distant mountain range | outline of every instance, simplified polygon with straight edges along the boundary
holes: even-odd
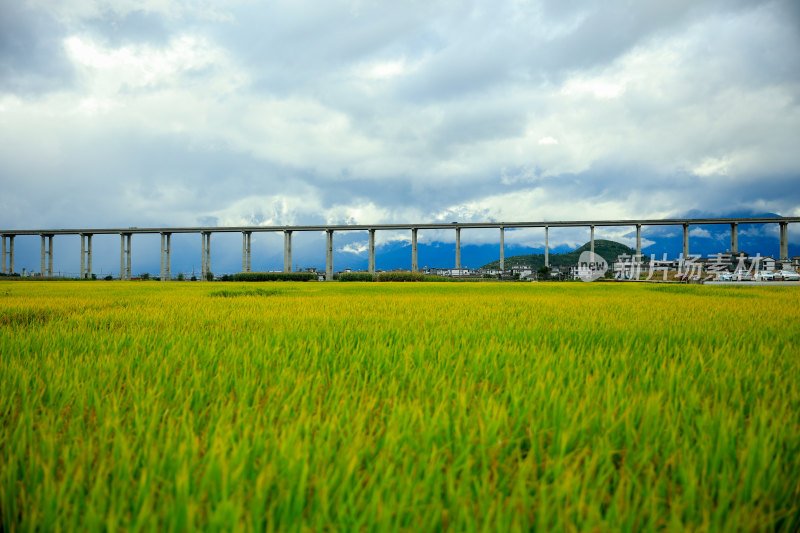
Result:
[[[738,250],[754,255],[771,256],[777,258],[779,254],[779,238],[778,223],[773,224],[739,224],[738,229]],[[698,254],[704,257],[715,254],[730,251],[731,241],[730,234],[731,228],[727,223],[720,225],[694,225],[690,227],[690,241],[689,246],[690,254]],[[677,258],[682,252],[682,228],[674,226],[654,226],[643,228],[643,254],[649,257],[652,253],[660,260],[665,252],[668,258]],[[771,218],[781,216],[774,213],[739,211],[723,213],[714,213],[695,211],[689,211],[682,218],[745,218],[758,217]],[[800,245],[791,242],[797,243],[797,225],[789,225],[789,256],[800,255]],[[636,235],[633,228],[629,235]]]
[[[621,255],[625,254],[630,255],[635,253],[635,249],[614,241],[595,239],[594,252],[604,258],[610,266]],[[570,266],[577,263],[582,252],[590,250],[590,242],[570,252],[549,254],[549,262],[551,267],[564,266]],[[535,270],[545,265],[544,253],[532,254],[518,255],[505,258],[504,263],[505,268],[510,268],[514,266],[532,266]],[[499,259],[483,266],[482,268],[491,269],[499,269]]]
[[[642,229],[642,253],[647,261],[652,256],[661,260],[665,253],[668,259],[677,259],[682,252],[682,228],[678,226],[649,226]],[[738,249],[753,255],[779,257],[778,224],[740,224],[738,230]],[[689,253],[705,257],[730,251],[730,226],[726,224],[716,225],[694,225],[690,227]],[[419,265],[440,268],[453,268],[455,253],[454,242],[419,244]],[[462,240],[461,255],[461,265],[471,267],[499,265],[499,243],[485,244],[464,244]],[[410,244],[397,242],[381,246],[377,253],[376,264],[379,269],[410,268]],[[635,228],[631,226],[627,233],[616,233],[615,241],[597,238],[595,242],[595,251],[610,263],[623,253],[635,253],[632,248],[617,241],[623,240],[632,247],[635,240]],[[544,248],[510,244],[507,239],[505,265],[509,267],[515,264],[528,264],[542,266],[544,262]],[[551,230],[550,266],[575,264],[581,252],[588,249],[588,243],[576,249],[564,244],[553,244],[556,240]],[[758,217],[771,218],[780,216],[773,213],[738,211],[718,213],[690,211],[675,218],[745,218]],[[366,254],[359,256],[336,253],[334,260],[335,268],[349,266],[355,269],[365,269],[367,265]],[[791,224],[789,228],[789,257],[800,255],[799,233],[800,224]],[[598,225],[596,231],[602,236],[604,227]]]

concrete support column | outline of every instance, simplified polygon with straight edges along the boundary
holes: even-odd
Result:
[[[49,276],[53,277],[53,264],[54,260],[53,253],[53,243],[54,235],[48,235],[48,272]]]
[[[41,234],[41,272],[42,276],[46,276],[53,277],[53,235],[49,235]]]
[[[206,241],[205,232],[201,232],[201,265],[200,280],[203,281],[205,280],[206,264],[206,253],[205,249]]]
[[[593,255],[594,254],[594,250],[595,232],[595,226],[591,225],[593,226],[590,226],[590,251]]]
[[[167,281],[171,280],[171,234],[164,231],[161,235],[161,268],[160,281]]]
[[[545,251],[544,256],[545,266],[549,268],[549,227],[545,225]]]
[[[292,231],[284,231],[284,272],[292,272]]]
[[[780,260],[788,260],[788,222],[779,222],[780,246]]]
[[[92,255],[92,234],[87,234],[87,265],[88,277],[91,278],[93,274]]]
[[[326,281],[333,281],[333,235],[334,231],[329,229],[330,230],[326,230]]]
[[[82,279],[87,279],[91,278],[92,272],[92,234],[80,234],[81,242],[81,273],[80,275]]]
[[[731,253],[735,255],[738,251],[738,223],[731,223]]]
[[[242,233],[243,240],[242,249],[242,272],[251,272],[251,238],[252,232],[246,231]]]
[[[171,234],[167,232],[166,237],[166,281],[171,281]]]
[[[126,279],[131,280],[132,278],[132,248],[131,244],[132,234],[128,233],[130,234],[126,234],[126,254],[125,252],[126,259]]]
[[[504,259],[504,229],[502,226],[500,229],[500,261],[499,265],[501,271],[505,270]]]
[[[120,278],[122,280],[131,280],[131,233],[122,233],[121,235]]]
[[[0,237],[2,240],[2,272],[8,274],[13,274],[14,270],[14,235],[2,235]]]
[[[683,227],[683,257],[685,261],[689,256],[689,224],[684,222]]]
[[[162,232],[160,235],[160,269],[159,280],[164,282],[165,278],[166,251],[165,248],[166,244],[165,239],[165,233]]]
[[[412,247],[412,253],[411,268],[412,272],[418,272],[418,258],[417,235],[418,229],[413,227],[411,231],[412,233],[412,239],[411,243]]]
[[[369,234],[368,257],[368,269],[369,273],[374,274],[375,272],[375,229],[369,229]]]
[[[642,225],[637,223],[636,228],[636,252],[637,256],[640,256],[642,252],[641,240],[642,232]]]
[[[247,239],[247,272],[252,272],[252,236],[251,232],[248,232]]]
[[[40,262],[40,274],[42,277],[46,276],[46,239],[45,235],[41,235]]]
[[[455,252],[455,268],[461,270],[461,255],[460,236],[460,232],[461,228],[457,227],[456,229]]]
[[[6,235],[0,235],[0,241],[2,241],[2,251],[0,255],[1,259],[2,268],[0,270],[3,274],[8,274],[6,267],[7,263],[6,259],[7,255],[6,245],[7,239]]]
[[[202,246],[201,269],[201,281],[206,281],[206,277],[209,272],[211,272],[210,265],[210,244],[211,232],[205,232],[205,231],[201,233]]]

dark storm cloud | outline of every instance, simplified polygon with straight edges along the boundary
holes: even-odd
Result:
[[[218,25],[212,31],[228,49],[235,50],[238,58],[246,64],[253,77],[254,85],[264,91],[280,94],[324,91],[325,85],[330,82],[327,76],[339,77],[341,70],[362,59],[378,55],[383,51],[403,52],[407,46],[425,46],[425,37],[420,34],[420,26],[424,27],[426,13],[431,11],[423,6],[418,10],[401,9],[393,3],[376,5],[363,14],[347,8],[344,3],[295,2],[269,5],[254,4],[243,6],[236,11],[236,23]]]
[[[317,2],[223,3],[208,11],[193,4],[148,2],[133,6],[77,2],[84,10],[3,8],[0,97],[4,198],[0,198],[0,226],[66,223],[112,224],[277,223],[454,219],[518,219],[678,215],[692,208],[764,206],[787,215],[798,212],[798,176],[800,43],[797,2],[785,1],[573,2],[421,2],[417,3]],[[62,90],[63,94],[30,107],[13,99],[37,87]]]
[[[285,193],[302,190],[302,182],[293,169],[288,169],[233,152],[222,146],[217,147],[194,145],[177,135],[143,136],[138,132],[118,129],[104,132],[104,139],[93,135],[76,136],[63,142],[61,157],[56,161],[28,161],[24,167],[5,169],[10,174],[16,176],[38,176],[57,175],[54,180],[25,179],[11,180],[4,185],[5,199],[17,198],[21,200],[13,203],[0,200],[0,206],[8,220],[19,221],[34,214],[33,224],[39,227],[72,227],[86,224],[85,215],[87,210],[107,225],[122,226],[196,225],[223,206],[255,193],[274,192],[277,182]],[[46,210],[38,209],[39,205],[48,205]],[[103,150],[92,150],[102,144]]]
[[[29,7],[23,2],[3,1],[0,7],[0,91],[16,93],[22,95],[64,89],[73,81],[73,69],[66,57],[63,47],[64,29],[48,14]]]

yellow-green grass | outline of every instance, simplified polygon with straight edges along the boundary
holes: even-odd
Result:
[[[800,529],[800,290],[789,287],[721,287],[621,284],[389,284],[36,282],[3,282],[0,293],[0,530],[112,530],[503,531],[522,530],[661,531],[795,531]]]

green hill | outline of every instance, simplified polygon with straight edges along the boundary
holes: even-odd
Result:
[[[595,242],[595,253],[604,258],[610,266],[621,254],[635,254],[635,250],[623,244],[613,241],[597,239]],[[544,254],[529,254],[505,257],[505,268],[510,268],[513,266],[531,266],[537,269],[545,265]],[[559,254],[549,254],[550,267],[561,266],[569,266],[577,263],[581,253],[590,249],[590,244],[587,243],[571,252]],[[499,259],[481,267],[487,269],[499,269]]]

